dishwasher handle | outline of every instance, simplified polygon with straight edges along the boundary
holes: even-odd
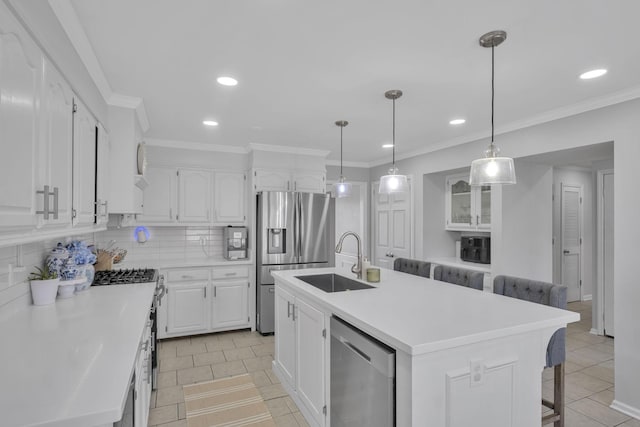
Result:
[[[371,364],[371,357],[369,356],[357,347],[351,343],[343,337],[339,337],[338,339],[348,348]]]

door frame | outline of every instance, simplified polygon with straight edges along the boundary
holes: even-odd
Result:
[[[604,206],[603,202],[604,184],[604,176],[610,174],[615,176],[615,169],[604,169],[597,171],[596,186],[596,195],[597,215],[596,219],[597,237],[597,243],[596,262],[597,266],[596,283],[596,292],[597,298],[595,318],[595,323],[590,332],[599,335],[604,335],[604,243]],[[614,179],[614,189],[615,187],[615,177]]]
[[[371,219],[370,224],[370,255],[371,253],[370,259],[372,263],[375,258],[376,236],[375,194],[378,192],[376,190],[379,186],[379,179],[371,183],[371,189],[372,195],[370,199],[370,215]],[[409,211],[410,219],[409,217],[410,237],[411,241],[409,246],[410,248],[410,257],[413,257],[415,253],[416,238],[414,238],[415,231],[414,222],[414,214],[415,188],[413,175],[407,175],[410,189],[409,196],[409,205],[410,203]]]
[[[371,238],[370,240],[366,234],[369,229],[369,217],[368,213],[369,199],[368,191],[369,183],[362,181],[350,181],[351,185],[360,187],[360,193],[363,197],[360,201],[360,208],[362,216],[362,224],[361,228],[362,232],[360,236],[362,240],[362,249],[363,253],[362,256],[368,255],[371,260],[370,244]],[[326,180],[326,187],[331,186],[337,182],[337,180]],[[332,197],[335,197],[333,189],[330,191],[326,191],[331,193]],[[335,264],[336,268],[338,266],[336,262]],[[337,217],[335,221],[337,224]],[[334,230],[336,225],[334,224]]]
[[[577,188],[579,192],[579,245],[580,251],[578,272],[579,272],[579,301],[582,302],[584,297],[582,284],[582,280],[584,276],[584,268],[583,255],[584,249],[583,245],[584,227],[584,204],[583,206],[584,188],[582,184],[573,184],[561,182],[560,189],[560,249],[561,281],[563,285],[567,286],[564,282],[565,271],[564,258],[564,209],[564,187],[570,187]]]

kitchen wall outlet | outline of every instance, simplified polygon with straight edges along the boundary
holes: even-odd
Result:
[[[485,367],[482,359],[471,359],[470,362],[470,386],[478,386],[484,384],[484,373]]]

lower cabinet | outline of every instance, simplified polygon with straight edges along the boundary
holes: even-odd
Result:
[[[173,269],[164,271],[166,293],[159,302],[158,311],[158,338],[162,338],[182,336],[251,327],[249,312],[249,266],[244,265],[231,267],[217,267],[197,269]]]
[[[302,298],[289,293],[280,286],[276,286],[275,317],[275,362],[284,380],[297,398],[304,406],[305,412],[312,417],[317,426],[324,426],[326,422],[326,385],[325,381],[326,363],[326,339],[327,333],[324,313]]]
[[[151,355],[152,351],[151,346],[151,325],[147,324],[141,340],[138,356],[136,360],[135,373],[135,385],[134,426],[148,426],[148,421],[152,387],[152,364]]]

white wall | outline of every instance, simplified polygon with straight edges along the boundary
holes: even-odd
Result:
[[[554,168],[554,193],[553,216],[553,234],[555,238],[554,253],[554,262],[553,283],[562,283],[562,231],[561,227],[562,185],[573,185],[582,187],[582,209],[583,213],[582,222],[582,246],[581,256],[582,296],[589,298],[593,296],[596,279],[596,269],[597,265],[595,255],[596,226],[595,219],[596,209],[594,179],[591,169],[563,168]]]
[[[637,226],[637,214],[640,210],[640,198],[628,196],[637,193],[637,184],[640,180],[640,169],[637,165],[640,153],[640,100],[636,99],[596,110],[503,134],[497,134],[496,141],[505,155],[520,157],[614,141],[615,183],[615,326],[616,331],[615,350],[615,403],[617,407],[640,418],[640,394],[636,391],[640,381],[640,339],[640,287],[637,282],[637,251],[634,243],[640,239],[640,230]],[[486,139],[407,159],[398,161],[401,172],[420,176],[425,174],[467,166],[475,158],[481,155],[487,144]],[[388,168],[388,164],[371,169],[371,181],[377,180]],[[422,203],[415,203],[414,218],[423,218]],[[423,235],[423,225],[419,220],[415,223],[416,235]],[[422,180],[415,180],[416,194],[422,194]],[[422,257],[422,249],[416,246],[417,258]],[[515,249],[504,247],[503,252]]]
[[[460,239],[461,232],[445,231],[446,178],[449,172],[428,174],[423,176],[423,192],[414,203],[422,203],[423,217],[416,220],[423,223],[422,242],[417,242],[416,247],[422,246],[422,253],[423,259],[427,260],[432,258],[460,256],[455,251],[455,242]],[[451,171],[452,174],[457,171]]]

